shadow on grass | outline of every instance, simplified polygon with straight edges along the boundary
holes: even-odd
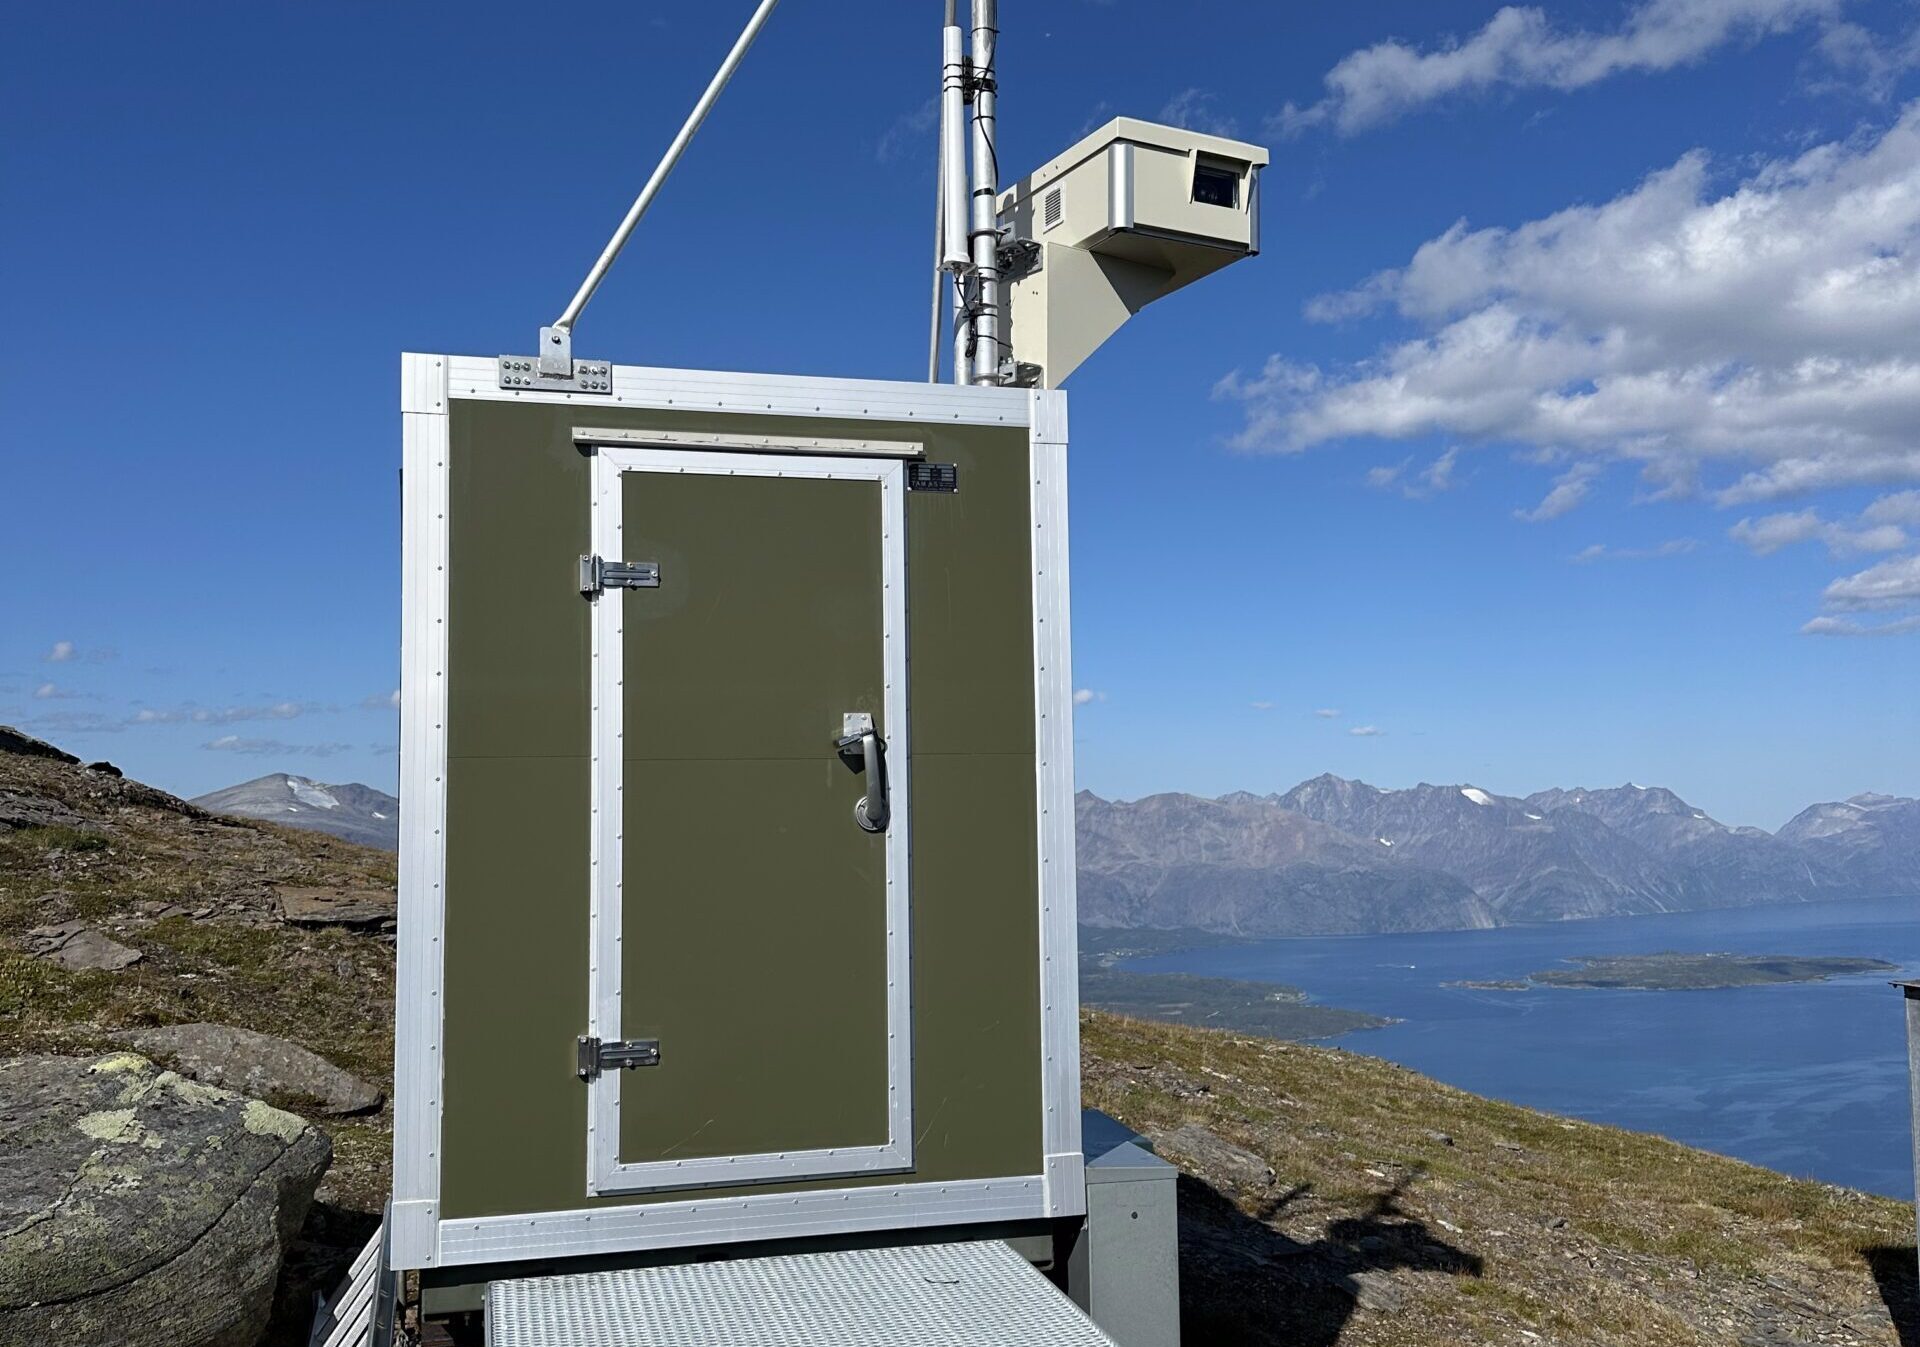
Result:
[[[1334,1347],[1365,1296],[1390,1309],[1397,1290],[1366,1275],[1405,1268],[1475,1277],[1482,1275],[1483,1259],[1446,1243],[1399,1207],[1400,1198],[1418,1175],[1406,1176],[1372,1199],[1361,1214],[1333,1221],[1322,1237],[1308,1244],[1294,1240],[1265,1224],[1311,1193],[1310,1185],[1298,1185],[1267,1198],[1250,1215],[1207,1185],[1182,1173],[1178,1181],[1181,1246],[1180,1267],[1183,1341],[1233,1347],[1242,1344],[1286,1344],[1290,1347]]]
[[[1871,1270],[1883,1302],[1895,1326],[1901,1347],[1920,1347],[1920,1274],[1916,1265],[1917,1252],[1913,1245],[1899,1246],[1877,1246],[1863,1250],[1862,1255]]]

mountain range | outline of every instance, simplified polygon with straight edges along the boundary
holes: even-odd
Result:
[[[275,773],[194,798],[191,802],[212,812],[271,821],[320,832],[389,851],[397,850],[400,802],[396,797],[358,783],[331,785],[284,773]]]
[[[1191,929],[1242,936],[1328,935],[1481,928],[1511,924],[1877,896],[1920,896],[1920,800],[1873,794],[1809,806],[1775,833],[1723,824],[1664,787],[1552,788],[1522,798],[1497,795],[1470,785],[1421,785],[1396,791],[1324,774],[1279,795],[1238,792],[1215,798],[1169,792],[1126,803],[1082,791],[1077,798],[1080,920],[1091,926]],[[209,810],[313,829],[368,845],[397,849],[399,800],[360,784],[329,785],[278,772],[194,799]]]
[[[1174,793],[1121,803],[1083,792],[1077,798],[1080,916],[1089,925],[1192,928],[1246,936],[1345,934],[1474,928],[1547,921],[1876,896],[1920,895],[1920,800],[1874,795],[1811,806],[1775,833],[1720,823],[1667,789],[1629,785],[1606,789],[1550,789],[1522,798],[1496,795],[1470,785],[1422,785],[1397,791],[1325,774],[1277,795],[1235,793],[1215,799]]]

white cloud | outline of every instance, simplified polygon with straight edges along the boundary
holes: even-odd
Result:
[[[141,708],[128,720],[131,725],[145,725],[185,723],[209,725],[222,725],[264,720],[291,720],[312,712],[329,711],[337,708],[314,704],[285,701],[269,705],[210,708],[189,706],[169,709]]]
[[[1222,137],[1235,137],[1238,131],[1237,119],[1218,110],[1216,93],[1194,86],[1175,95],[1160,109],[1159,120],[1164,123]]]
[[[1332,373],[1276,354],[1255,376],[1227,375],[1215,392],[1246,404],[1241,447],[1289,453],[1346,437],[1404,439],[1442,434],[1631,460],[1659,485],[1689,484],[1711,469],[1750,470],[1718,493],[1723,503],[1744,503],[1837,484],[1920,481],[1920,450],[1910,433],[1920,414],[1920,362],[1911,335],[1920,328],[1920,103],[1874,139],[1820,146],[1791,161],[1765,164],[1724,195],[1711,192],[1707,157],[1692,153],[1604,206],[1576,206],[1515,228],[1455,226],[1419,248],[1406,268],[1375,277],[1348,295],[1367,310],[1389,303],[1426,332]]]
[[[1106,693],[1086,688],[1081,688],[1074,691],[1072,700],[1075,705],[1085,705],[1096,702],[1103,702],[1107,699]]]
[[[1600,465],[1591,461],[1578,461],[1555,479],[1555,483],[1538,504],[1530,509],[1514,510],[1515,517],[1526,522],[1544,522],[1559,518],[1575,509],[1588,495],[1593,481],[1600,474]]]
[[[1827,616],[1816,617],[1810,620],[1801,628],[1802,634],[1823,636],[1866,637],[1888,636],[1920,632],[1920,613],[1880,624],[1863,624],[1852,620]]]
[[[1322,719],[1336,719],[1340,717],[1342,713],[1340,709],[1334,708],[1321,708],[1314,711],[1315,716]]]
[[[1646,547],[1614,547],[1604,544],[1593,544],[1574,554],[1571,560],[1581,563],[1589,563],[1602,560],[1642,560],[1668,558],[1693,552],[1700,546],[1694,538],[1676,538]]]
[[[893,164],[913,156],[917,146],[929,155],[938,154],[934,131],[939,119],[938,97],[934,96],[912,111],[897,117],[881,135],[876,148],[876,157],[882,164]]]
[[[1274,709],[1275,703],[1269,700],[1257,700],[1250,703],[1251,708],[1263,712]]]
[[[1705,154],[1691,152],[1608,203],[1577,206],[1512,227],[1455,226],[1419,247],[1404,267],[1379,274],[1314,309],[1354,316],[1389,308],[1416,331],[1361,361],[1325,369],[1276,353],[1253,375],[1237,371],[1219,380],[1215,395],[1244,404],[1238,448],[1286,454],[1349,439],[1415,440],[1442,435],[1468,443],[1505,443],[1560,466],[1560,477],[1523,519],[1553,519],[1578,505],[1609,461],[1638,467],[1643,501],[1702,494],[1721,507],[1753,505],[1855,485],[1920,485],[1920,115],[1916,101],[1880,130],[1751,167],[1739,182],[1719,183]],[[1920,494],[1898,489],[1854,520],[1795,526],[1842,554],[1902,549]],[[1741,540],[1765,550],[1789,525],[1750,520]]]
[[[1886,610],[1920,603],[1920,553],[1910,556],[1890,558],[1852,575],[1836,579],[1826,587],[1822,597],[1828,608],[1840,611]]]
[[[74,695],[63,690],[50,680],[42,683],[36,687],[33,693],[33,697],[38,700],[47,700],[67,698]]]
[[[328,757],[351,751],[352,745],[341,743],[328,743],[301,745],[270,739],[252,738],[229,734],[219,737],[204,744],[203,749],[253,756],[269,756],[282,757],[291,756]]]
[[[1385,734],[1384,730],[1372,725],[1363,725],[1350,728],[1348,732],[1351,736],[1360,737],[1379,737]]]
[[[1920,490],[1908,490],[1879,497],[1863,510],[1861,517],[1866,523],[1905,525],[1920,527]]]
[[[1396,465],[1375,466],[1367,472],[1367,484],[1378,489],[1393,489],[1409,499],[1423,499],[1447,491],[1454,485],[1453,476],[1461,451],[1457,445],[1445,450],[1417,472],[1410,473],[1412,458],[1407,459]]]
[[[389,692],[369,694],[360,702],[361,708],[369,710],[381,710],[398,709],[401,704],[401,691],[396,688]]]
[[[1391,121],[1419,106],[1456,93],[1480,93],[1499,87],[1577,90],[1624,72],[1659,72],[1694,63],[1725,44],[1789,31],[1810,21],[1832,21],[1843,0],[1641,0],[1614,31],[1592,32],[1558,30],[1542,9],[1530,6],[1504,6],[1477,32],[1464,40],[1450,38],[1425,51],[1393,38],[1347,55],[1325,75],[1326,97],[1304,109],[1289,102],[1275,121],[1275,130],[1290,135],[1327,122],[1348,135]],[[1860,63],[1873,48],[1871,36],[1860,31],[1832,40],[1828,58]]]
[[[1819,540],[1835,555],[1895,551],[1908,545],[1908,534],[1896,524],[1886,523],[1851,526],[1824,519],[1816,509],[1809,508],[1801,511],[1776,513],[1755,519],[1743,518],[1729,529],[1729,537],[1748,546],[1756,555],[1768,555],[1784,547],[1804,541]]]
[[[1879,103],[1890,98],[1900,77],[1920,63],[1920,26],[1900,38],[1886,40],[1853,22],[1828,24],[1817,45],[1818,53],[1832,66],[1832,77],[1814,81],[1812,88],[1821,93],[1852,92]]]
[[[117,651],[109,647],[81,648],[72,640],[61,640],[55,642],[42,658],[45,663],[67,663],[81,661],[92,663],[104,663],[117,658]]]

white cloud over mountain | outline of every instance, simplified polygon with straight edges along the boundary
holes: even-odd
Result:
[[[1410,439],[1434,436],[1511,445],[1559,471],[1543,498],[1519,517],[1547,521],[1578,508],[1610,462],[1637,467],[1646,500],[1702,493],[1719,506],[1754,505],[1839,487],[1920,483],[1920,125],[1918,102],[1877,133],[1822,144],[1794,158],[1765,163],[1722,187],[1706,154],[1693,152],[1607,203],[1572,207],[1513,228],[1457,225],[1419,247],[1408,264],[1312,303],[1309,317],[1339,322],[1389,310],[1415,332],[1353,365],[1327,369],[1274,354],[1258,372],[1226,375],[1215,392],[1245,405],[1239,448],[1288,453],[1347,438]],[[1886,493],[1850,524],[1805,511],[1742,519],[1732,535],[1760,553],[1815,538],[1838,554],[1901,550],[1920,521],[1920,490]],[[1911,556],[1885,565],[1920,567]]]
[[[1901,60],[1856,25],[1835,23],[1843,0],[1646,0],[1630,9],[1617,29],[1597,32],[1564,30],[1535,6],[1503,6],[1481,29],[1464,39],[1451,38],[1424,50],[1392,38],[1347,55],[1325,75],[1326,96],[1304,109],[1289,102],[1273,123],[1280,134],[1294,134],[1326,123],[1349,135],[1393,121],[1417,107],[1452,95],[1482,93],[1501,87],[1576,90],[1623,73],[1666,71],[1696,62],[1726,44],[1786,32],[1814,21],[1822,25],[1821,53],[1842,68],[1861,72],[1867,88],[1891,82],[1886,70]]]

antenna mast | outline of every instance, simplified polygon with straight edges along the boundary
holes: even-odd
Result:
[[[998,34],[996,0],[971,0],[971,52],[966,32],[958,25],[956,0],[947,0],[943,25],[939,171],[940,245],[936,265],[936,295],[939,273],[951,273],[954,290],[952,377],[955,383],[996,384],[1004,383],[1003,282],[999,266],[996,51]],[[968,121],[966,107],[971,104],[971,171],[968,162]],[[937,350],[930,353],[930,377],[937,369]],[[936,297],[934,324],[937,334],[939,305]]]
[[[996,54],[997,36],[997,0],[973,0],[972,63],[971,81],[974,95],[973,133],[971,254],[974,277],[972,383],[1001,384],[1001,321],[1002,287],[997,257],[999,238],[997,219],[998,174],[996,144],[997,122]]]

